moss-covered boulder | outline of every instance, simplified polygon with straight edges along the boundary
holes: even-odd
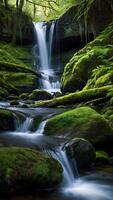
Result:
[[[55,188],[62,180],[62,168],[59,163],[55,160],[47,156],[43,155],[39,152],[31,149],[21,148],[11,147],[9,148],[0,148],[0,193],[20,192],[27,192],[27,194],[33,191],[34,191],[41,189]]]
[[[112,23],[92,42],[86,45],[83,49],[76,53],[74,55],[70,60],[68,64],[65,67],[64,72],[62,76],[61,83],[62,91],[65,92],[74,92],[74,91],[83,89],[85,86],[85,89],[88,88],[100,87],[106,85],[112,84],[113,82],[113,31],[113,23]]]
[[[14,116],[12,112],[4,109],[0,109],[0,131],[5,131],[14,130]]]
[[[34,101],[41,100],[48,100],[53,98],[53,96],[48,92],[44,90],[34,89],[36,90],[32,90],[34,91],[29,95],[29,99],[32,100],[36,100]]]
[[[45,130],[45,134],[52,135],[58,135],[64,137],[74,138],[76,137],[83,138],[88,140],[98,148],[99,147],[101,147],[103,149],[110,149],[110,145],[113,145],[113,134],[112,130],[109,125],[107,121],[108,120],[103,119],[105,118],[91,108],[87,106],[83,107],[82,107],[74,109],[70,111],[65,112],[52,118],[46,123]]]
[[[109,155],[104,151],[97,151],[96,154],[96,164],[100,164],[98,165],[104,164],[108,164],[109,160]]]
[[[65,145],[65,149],[69,158],[77,160],[76,161],[77,165],[79,169],[87,169],[92,166],[93,162],[94,164],[95,162],[96,155],[95,150],[92,145],[91,143],[84,139],[80,138],[74,138],[74,139],[70,141],[70,142]]]

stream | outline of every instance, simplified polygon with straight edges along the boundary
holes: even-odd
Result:
[[[42,151],[43,153],[48,155],[59,161],[63,168],[63,180],[61,184],[57,190],[53,191],[41,191],[37,194],[33,194],[29,196],[15,196],[8,199],[11,200],[71,200],[113,200],[113,187],[112,189],[113,181],[113,174],[105,172],[100,171],[89,173],[81,177],[80,178],[79,171],[76,165],[76,161],[70,162],[62,145],[68,140],[64,137],[51,137],[44,135],[44,129],[48,119],[56,115],[65,111],[65,109],[55,108],[29,108],[11,107],[9,102],[0,102],[0,108],[5,108],[13,111],[15,119],[15,131],[5,132],[0,132],[0,146],[7,146],[26,147],[31,148]],[[34,23],[34,25],[36,36],[36,43],[33,48],[34,62],[34,67],[41,72],[41,74],[46,78],[40,80],[39,88],[48,91],[53,94],[55,92],[60,92],[60,85],[59,81],[60,77],[56,73],[53,67],[52,58],[53,38],[56,25],[55,22],[52,22],[48,32],[47,29],[47,23],[44,22],[40,23]],[[47,31],[48,33],[48,39],[47,36]],[[36,118],[38,120],[35,122]]]
[[[63,168],[63,181],[59,187],[56,191],[46,192],[40,192],[37,194],[29,196],[15,196],[9,199],[14,200],[63,200],[61,199],[68,200],[74,200],[72,199],[81,200],[113,200],[113,191],[112,187],[113,181],[113,175],[108,173],[102,172],[93,172],[80,178],[79,173],[79,169],[77,169],[76,162],[72,164],[68,159],[66,152],[62,148],[62,146],[66,140],[65,138],[59,138],[46,136],[43,134],[45,125],[48,119],[57,114],[62,113],[65,109],[56,109],[50,108],[52,109],[40,108],[21,108],[11,107],[4,103],[5,104],[1,106],[3,109],[4,105],[6,109],[13,110],[15,118],[15,131],[9,132],[4,132],[0,134],[0,146],[12,146],[27,147],[35,149],[40,150],[44,153],[47,154],[60,162]],[[42,120],[34,132],[30,131],[35,117],[42,117]],[[21,120],[21,116],[25,116],[22,118]]]

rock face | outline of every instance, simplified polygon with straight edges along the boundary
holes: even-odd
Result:
[[[103,30],[104,30],[107,25],[111,22],[112,22],[113,17],[112,12],[112,7],[113,3],[112,0],[96,0],[92,2],[90,2],[90,0],[87,1],[86,4],[81,0],[77,3],[78,5],[76,6],[76,3],[72,5],[74,6],[68,10],[61,18],[59,21],[59,30],[61,34],[60,33],[61,49],[64,50],[68,50],[71,48],[80,48],[84,46],[87,40],[91,40],[95,37]]]
[[[16,43],[21,44],[32,44],[33,42],[33,27],[32,20],[29,16],[24,13],[18,14],[15,8],[9,6],[9,8],[7,9],[2,5],[0,5],[0,10],[1,14],[0,25],[1,29],[0,30],[0,39],[7,42],[12,42],[10,41],[15,40]],[[16,33],[15,38],[14,37],[13,39],[14,35],[16,29]]]
[[[86,169],[92,166],[92,165],[95,161],[96,156],[95,151],[95,150],[92,145],[91,143],[86,140],[80,138],[76,138],[74,139],[65,145],[65,149],[69,158],[77,160],[76,161],[78,169],[86,168],[84,169]]]
[[[32,100],[38,101],[39,100],[48,100],[53,98],[53,96],[48,92],[44,90],[34,89],[36,90],[32,90],[34,91],[29,95],[29,99]]]
[[[33,191],[34,191],[41,189],[55,188],[61,181],[62,179],[62,168],[59,163],[55,160],[46,156],[42,155],[40,152],[30,149],[12,147],[10,148],[0,148],[0,181],[0,193],[4,193],[21,192],[27,192],[27,194]]]
[[[49,120],[48,121],[45,127],[45,134],[52,135],[59,135],[63,137],[75,138],[76,137],[87,139],[89,141],[97,148],[106,149],[108,150],[113,143],[113,135],[112,130],[109,125],[107,121],[99,114],[94,110],[89,107],[79,107],[81,108],[74,109],[70,111],[65,112],[52,118]]]
[[[14,130],[14,117],[12,112],[4,109],[0,109],[0,131],[7,131]]]
[[[84,88],[86,89],[90,88],[99,87],[112,84],[113,82],[112,62],[113,50],[113,23],[107,27],[95,40],[87,45],[81,50],[77,53],[76,53],[65,67],[61,80],[61,84],[62,90],[64,93],[69,92],[73,92],[77,90],[80,90]]]

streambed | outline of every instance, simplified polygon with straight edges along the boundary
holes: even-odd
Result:
[[[35,149],[40,149],[45,151],[46,153],[46,149],[52,151],[59,148],[66,140],[65,138],[57,138],[45,136],[43,135],[44,127],[45,125],[47,120],[53,116],[64,111],[64,109],[60,109],[32,108],[25,108],[11,107],[8,105],[2,104],[2,108],[7,106],[7,109],[12,110],[18,116],[20,116],[20,114],[24,116],[24,120],[19,125],[19,122],[17,116],[15,122],[16,130],[12,132],[4,132],[0,134],[0,146],[12,146],[27,147]],[[76,177],[74,181],[72,179],[72,183],[71,181],[67,184],[63,182],[56,191],[50,191],[37,192],[37,194],[33,194],[29,196],[15,196],[7,199],[12,200],[63,200],[61,199],[68,200],[74,200],[72,199],[81,200],[113,200],[113,191],[112,187],[113,183],[113,177],[112,173],[100,172],[93,172],[86,176],[80,177]],[[29,127],[29,124],[34,121],[33,120],[29,120],[27,119],[32,119],[37,116],[38,117],[42,116],[41,121],[38,126],[34,132],[31,132],[30,130],[31,124]],[[69,163],[67,163],[66,158],[62,158],[62,154],[60,154],[61,158],[60,157],[61,164],[65,166],[67,170],[68,168]],[[66,175],[64,172],[64,176],[70,176],[70,169],[65,173],[69,173],[69,174]],[[5,200],[3,197],[1,200]],[[64,159],[64,162],[61,161]],[[65,171],[65,170],[64,166],[63,166],[64,170]],[[66,183],[67,179],[65,179]]]

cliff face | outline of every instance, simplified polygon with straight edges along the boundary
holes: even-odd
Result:
[[[68,44],[69,49],[80,48],[81,48],[89,41],[93,40],[101,31],[105,29],[108,24],[113,20],[113,2],[110,0],[94,0],[92,4],[90,5],[91,0],[88,0],[85,6],[83,1],[81,0],[80,3],[80,5],[72,7],[60,18],[59,23],[59,33],[62,33],[60,34],[61,48],[63,50],[67,50],[67,47],[66,47]]]
[[[33,41],[33,28],[32,19],[24,13],[17,13],[16,9],[12,7],[8,7],[8,9],[7,9],[2,5],[0,5],[0,36],[0,40],[8,42],[15,40],[16,43],[21,44],[31,44]]]

